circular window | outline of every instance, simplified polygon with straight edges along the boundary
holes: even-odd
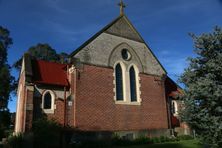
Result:
[[[131,55],[128,51],[127,49],[124,49],[121,51],[122,57],[124,60],[130,60],[131,56]]]

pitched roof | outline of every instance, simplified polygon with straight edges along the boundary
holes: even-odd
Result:
[[[32,60],[32,67],[33,75],[32,80],[34,83],[41,84],[55,85],[60,86],[69,86],[69,84],[67,80],[66,64],[62,64],[51,62],[49,62],[41,60]]]
[[[165,86],[167,95],[173,97],[177,97],[179,95],[183,95],[184,94],[182,88],[178,85],[169,77],[167,77],[165,81]]]
[[[167,72],[163,66],[154,54],[150,48],[146,43],[142,37],[136,29],[129,20],[126,16],[127,15],[121,15],[119,16],[110,23],[103,28],[98,32],[90,38],[80,46],[69,55],[71,57],[75,56],[79,51],[85,47],[100,35],[105,32],[114,34],[115,36],[116,32],[117,31],[109,30],[109,29],[114,26],[117,26],[119,25],[115,23],[118,23],[123,18],[134,32],[134,36],[136,34],[137,41],[142,42],[145,44],[151,53],[160,65],[163,70],[164,70],[166,74]],[[123,37],[125,37],[124,35]]]
[[[114,24],[121,18],[124,16],[120,16],[118,17],[112,21],[112,22],[107,25],[94,35],[86,41],[80,46],[70,54],[70,57],[74,56],[76,54],[82,49],[96,38],[106,30]]]

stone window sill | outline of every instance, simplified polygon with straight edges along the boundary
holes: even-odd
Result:
[[[54,114],[54,110],[52,109],[43,109],[43,112],[47,114]]]
[[[139,105],[137,106],[141,105],[141,102],[133,102],[119,101],[115,101],[115,104],[124,105]]]

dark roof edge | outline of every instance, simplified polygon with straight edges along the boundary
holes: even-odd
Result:
[[[127,16],[124,15],[124,16],[129,23],[133,28],[142,40],[143,42],[147,47],[151,53],[160,65],[166,74],[167,74],[167,71],[166,70],[160,62],[151,49],[148,45],[140,34],[137,30],[133,25],[129,19],[128,20]]]
[[[25,74],[31,76],[33,75],[32,68],[31,60],[31,56],[27,53],[25,53],[23,57],[24,57],[24,69],[25,67],[24,71],[25,69]]]
[[[174,83],[177,87],[183,91],[183,88],[182,88],[173,80],[168,76],[167,77],[168,79]]]
[[[78,53],[79,51],[91,42],[97,37],[110,27],[114,24],[120,19],[123,17],[125,17],[125,18],[131,26],[136,32],[142,40],[143,42],[147,47],[151,53],[160,65],[162,69],[163,69],[166,74],[167,74],[167,72],[163,66],[153,52],[149,46],[148,46],[143,38],[137,30],[132,24],[129,19],[128,19],[126,15],[121,15],[119,16],[110,23],[107,25],[102,29],[94,35],[80,46],[68,56],[71,57]]]
[[[121,15],[119,16],[110,23],[103,28],[90,38],[75,50],[68,56],[71,57],[78,53],[79,51],[91,42],[106,30],[111,26],[116,23],[119,19],[123,17],[123,15]]]
[[[32,80],[33,73],[32,68],[32,57],[27,53],[25,53],[23,57],[24,63],[24,70],[26,79],[24,80],[27,82],[31,82]]]

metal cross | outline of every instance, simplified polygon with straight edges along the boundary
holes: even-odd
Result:
[[[120,3],[118,4],[120,7],[120,15],[124,15],[124,8],[127,6],[122,2],[124,1],[120,0]]]

